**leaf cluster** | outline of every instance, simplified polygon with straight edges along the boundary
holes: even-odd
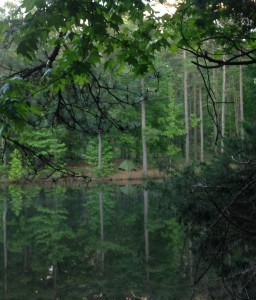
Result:
[[[224,64],[230,65],[251,64],[255,64],[255,29],[256,21],[254,12],[256,8],[255,1],[248,0],[242,1],[235,1],[227,0],[223,1],[215,0],[200,1],[194,0],[188,0],[181,4],[178,8],[174,19],[174,23],[181,36],[179,46],[185,48],[196,56],[194,63],[198,66],[208,68],[220,67]],[[210,49],[213,43],[218,45],[218,48],[214,50]]]

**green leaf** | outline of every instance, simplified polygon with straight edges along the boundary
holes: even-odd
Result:
[[[87,58],[87,62],[91,64],[92,64],[96,65],[95,64],[100,62],[101,58],[100,54],[99,53],[94,51],[95,52],[90,53],[88,57]]]
[[[125,69],[125,65],[121,64],[117,65],[114,71],[116,74],[121,74]]]
[[[34,37],[30,37],[26,39],[22,41],[21,41],[17,48],[17,52],[18,56],[19,54],[29,59],[29,60],[33,60],[34,56],[35,58],[34,51],[38,50],[37,43],[37,39]]]
[[[178,52],[179,50],[178,45],[176,43],[172,43],[172,44],[169,48],[170,53],[174,54]]]
[[[90,82],[91,81],[90,77],[86,74],[82,74],[84,75],[76,75],[75,77],[75,81],[78,85],[82,86]]]
[[[41,115],[41,112],[38,106],[34,105],[30,107],[30,110],[32,114],[37,115]]]
[[[104,22],[98,22],[100,23],[96,23],[94,24],[92,29],[94,33],[100,36],[107,35],[106,26]]]
[[[105,71],[107,69],[113,69],[116,65],[116,61],[112,58],[111,58],[104,63],[104,67]]]
[[[123,19],[118,14],[114,14],[111,16],[111,20],[115,23],[120,25],[123,24]]]
[[[26,12],[27,12],[33,9],[35,5],[35,0],[23,0],[22,3],[21,7],[22,7],[26,8]]]
[[[131,65],[136,66],[138,64],[138,60],[133,56],[128,56],[125,61]]]

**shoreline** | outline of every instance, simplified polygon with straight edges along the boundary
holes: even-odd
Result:
[[[83,174],[76,176],[64,176],[57,178],[52,177],[48,178],[40,178],[26,179],[26,178],[15,180],[9,180],[5,178],[1,178],[0,184],[2,188],[2,186],[16,185],[30,185],[28,184],[37,185],[55,185],[57,184],[74,185],[78,184],[79,185],[83,184],[89,186],[89,185],[106,184],[124,185],[133,184],[138,184],[144,181],[149,180],[162,180],[168,177],[168,174],[161,172],[157,169],[152,169],[148,170],[148,175],[146,178],[142,173],[142,169],[134,171],[122,171],[120,170],[107,176],[89,176],[92,174]]]

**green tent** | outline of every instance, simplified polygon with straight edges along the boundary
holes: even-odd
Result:
[[[124,160],[119,166],[118,168],[121,170],[130,171],[132,171],[136,170],[135,164],[130,160]]]

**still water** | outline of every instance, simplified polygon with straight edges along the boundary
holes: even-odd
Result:
[[[181,222],[176,219],[176,210],[171,201],[165,201],[164,194],[155,188],[151,188],[140,185],[114,186],[102,185],[89,188],[85,186],[75,187],[58,186],[52,187],[30,187],[12,186],[2,189],[0,198],[2,220],[1,225],[1,254],[2,259],[1,270],[1,294],[3,299],[31,300],[38,299],[114,299],[119,300],[144,299],[169,300],[198,299],[209,299],[204,288],[192,291],[191,284],[193,269],[193,254],[189,247],[190,242],[186,237],[185,232]]]

